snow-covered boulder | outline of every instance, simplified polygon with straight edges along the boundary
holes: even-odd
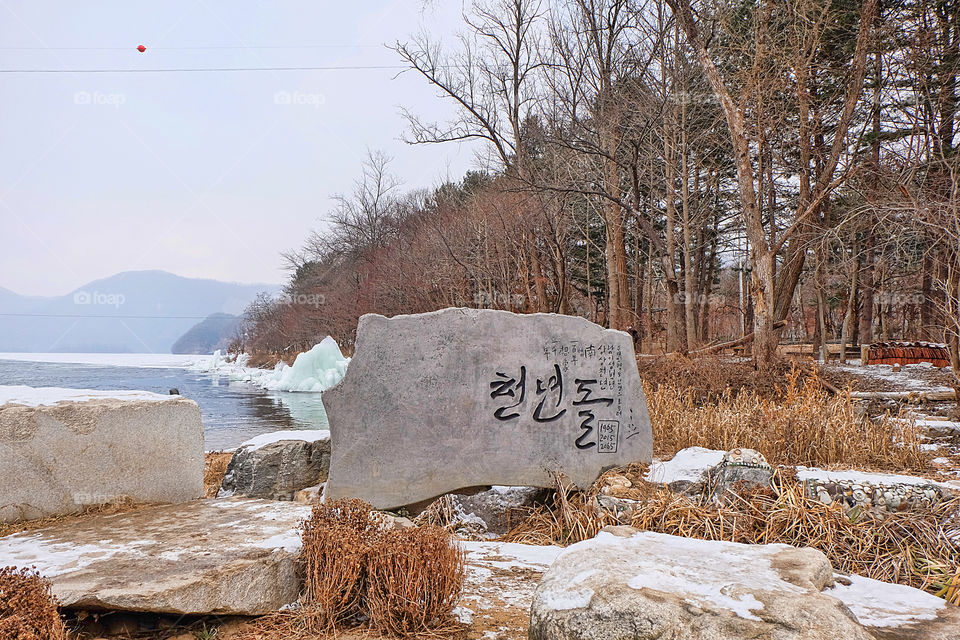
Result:
[[[834,582],[830,563],[820,551],[780,545],[752,545],[696,540],[618,527],[565,549],[543,577],[535,593],[531,611],[529,640],[606,640],[611,638],[691,640],[705,638],[713,640],[739,640],[743,638],[826,640],[868,640],[872,637],[838,599],[820,593]]]
[[[644,479],[648,482],[658,484],[667,485],[672,491],[698,493],[704,490],[708,477],[709,471],[722,463],[725,455],[724,451],[709,449],[701,447],[689,447],[678,452],[668,461],[656,461],[652,463]]]
[[[125,498],[140,502],[183,502],[203,496],[204,434],[199,407],[194,401],[175,395],[162,395],[139,391],[102,391],[46,387],[2,386],[0,390],[0,523],[77,512],[86,506],[112,502]]]
[[[712,499],[722,501],[728,497],[727,493],[735,493],[742,488],[750,488],[762,486],[770,486],[773,474],[773,470],[763,455],[756,450],[743,448],[737,448],[725,453],[722,463],[708,472],[709,484],[709,494]]]
[[[773,470],[761,453],[751,449],[737,448],[727,452],[699,447],[690,447],[677,452],[670,460],[663,462],[659,461],[652,464],[645,478],[647,482],[666,485],[673,491],[686,493],[690,495],[708,495],[720,500],[725,492],[735,485],[748,486],[768,485],[772,477]]]
[[[219,497],[229,497],[235,495],[280,500],[293,500],[299,490],[315,486],[325,481],[329,472],[331,450],[329,430],[291,430],[260,435],[241,444],[232,457],[225,475]]]

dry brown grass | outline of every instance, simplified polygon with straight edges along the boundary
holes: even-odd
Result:
[[[798,370],[800,379],[819,373],[817,364],[811,360],[781,360],[768,372],[760,372],[749,362],[714,355],[689,358],[676,355],[655,358],[645,358],[638,360],[638,368],[646,389],[656,390],[662,386],[685,389],[698,404],[717,401],[725,394],[735,397],[741,393],[752,393],[762,398],[773,399],[779,397],[785,385],[787,374]]]
[[[0,568],[0,640],[66,640],[67,636],[65,627],[57,609],[57,604],[50,590],[50,583],[42,578],[37,572],[30,569],[17,569],[13,567]]]
[[[232,453],[216,451],[205,454],[204,483],[204,494],[206,498],[216,498],[220,489],[230,461],[233,455]]]
[[[773,398],[766,398],[754,391],[743,391],[735,394],[729,389],[705,401],[702,393],[681,386],[644,384],[653,430],[653,437],[657,455],[667,457],[686,447],[697,446],[725,450],[741,447],[759,450],[771,464],[823,466],[844,465],[876,469],[923,470],[928,468],[931,455],[921,448],[920,431],[887,418],[873,421],[859,412],[847,393],[832,395],[825,391],[816,372],[795,367],[783,377]]]
[[[422,527],[406,530],[389,528],[382,516],[361,500],[340,500],[315,504],[311,518],[301,524],[303,547],[301,557],[306,582],[299,609],[264,619],[258,626],[261,637],[307,638],[358,625],[367,620],[374,631],[389,635],[430,634],[454,629],[452,611],[462,591],[465,573],[463,551],[452,542],[450,535],[439,527]]]
[[[888,582],[910,585],[933,593],[955,604],[960,604],[960,546],[956,540],[960,530],[960,499],[940,503],[930,508],[920,508],[900,513],[846,512],[840,504],[826,505],[806,495],[802,484],[777,472],[772,487],[747,491],[721,505],[649,485],[637,495],[637,506],[628,524],[638,529],[692,538],[756,544],[783,543],[800,547],[809,546],[824,552],[836,569]],[[569,544],[594,537],[604,526],[620,524],[612,515],[596,507],[592,494],[559,490],[557,503],[551,508],[541,508],[506,536],[506,540],[531,544]]]
[[[407,636],[436,629],[453,628],[451,613],[463,590],[465,559],[463,549],[451,543],[450,534],[440,528],[428,526],[417,528],[392,530],[367,558],[367,602],[373,627],[394,635]]]

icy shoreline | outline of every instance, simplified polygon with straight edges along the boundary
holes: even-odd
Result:
[[[330,335],[308,351],[298,355],[292,367],[281,361],[272,369],[263,369],[247,366],[249,354],[233,356],[217,351],[208,356],[167,354],[45,353],[0,353],[0,361],[7,361],[121,367],[152,368],[173,368],[226,377],[231,380],[251,383],[264,389],[275,391],[308,392],[321,392],[336,385],[343,377],[350,359],[344,356],[335,340]]]
[[[189,371],[224,376],[231,380],[251,383],[264,389],[275,391],[306,392],[322,392],[336,385],[344,377],[350,359],[343,355],[337,343],[332,337],[328,336],[308,351],[298,355],[292,366],[281,361],[271,370],[246,366],[249,360],[249,354],[240,354],[236,356],[222,355],[219,350],[212,355],[202,360],[196,361],[186,366]]]
[[[152,368],[172,368],[226,377],[230,380],[248,382],[267,390],[284,391],[321,392],[336,385],[344,375],[350,360],[343,355],[336,341],[330,335],[308,351],[298,355],[292,366],[280,361],[272,370],[247,366],[250,357],[247,353],[234,356],[217,351],[211,355],[181,354],[79,353],[0,353],[0,361],[27,362],[117,367]]]

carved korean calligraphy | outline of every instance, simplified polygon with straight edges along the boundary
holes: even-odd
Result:
[[[435,497],[451,490],[481,485],[553,486],[555,474],[561,473],[577,486],[586,487],[606,469],[631,462],[651,460],[653,436],[629,334],[608,330],[580,318],[548,314],[521,315],[491,310],[448,309],[437,312],[388,318],[369,314],[360,319],[355,355],[341,384],[322,395],[331,428],[332,454],[328,497],[360,497],[380,508],[392,508]]]

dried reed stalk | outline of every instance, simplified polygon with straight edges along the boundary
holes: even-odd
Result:
[[[848,392],[832,396],[825,392],[815,372],[806,372],[795,368],[786,376],[786,383],[776,400],[766,399],[751,391],[734,392],[729,388],[713,400],[702,403],[694,393],[679,386],[644,384],[658,455],[668,457],[684,448],[695,446],[724,450],[738,447],[755,449],[761,452],[771,464],[821,466],[841,464],[866,468],[908,470],[922,470],[928,467],[931,455],[921,447],[921,435],[918,429],[889,418],[873,421],[858,412]]]
[[[778,471],[770,488],[748,490],[720,505],[653,486],[638,497],[629,524],[637,529],[693,538],[756,544],[783,543],[801,547],[808,546],[824,552],[836,569],[884,581],[918,587],[960,605],[960,542],[947,523],[960,521],[960,499],[942,502],[928,508],[916,508],[901,513],[847,512],[838,502],[828,506],[807,495],[801,482],[783,477]],[[618,523],[610,513],[596,507],[592,494],[564,491],[553,506],[536,509],[527,520],[505,536],[504,540],[532,544],[569,544],[593,537],[605,526]]]
[[[323,631],[354,620],[364,612],[365,574],[365,562],[370,549],[376,545],[383,533],[379,520],[373,516],[370,505],[360,500],[342,500],[315,504],[311,518],[302,523],[300,528],[303,545],[301,560],[304,567],[305,589],[302,599],[304,620],[316,630]]]

